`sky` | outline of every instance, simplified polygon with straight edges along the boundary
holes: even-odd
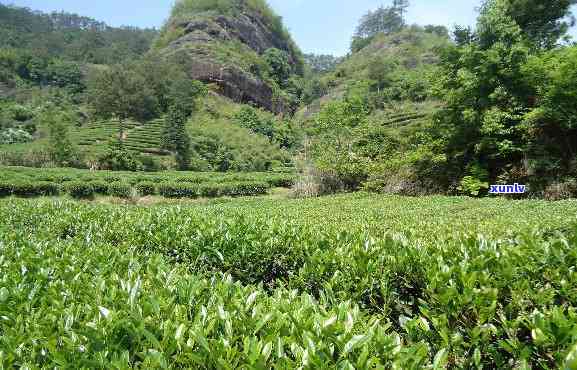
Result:
[[[285,24],[304,53],[330,54],[341,56],[348,52],[351,38],[359,19],[368,11],[376,8],[381,5],[389,5],[393,0],[267,0],[277,13],[283,17]],[[142,27],[160,27],[168,17],[174,0],[100,0],[96,1],[76,0],[0,0],[1,2],[49,12],[62,10],[94,18],[103,21],[112,26],[128,25]],[[482,0],[412,0],[408,16],[409,23],[447,25],[450,29],[455,25],[474,25],[477,14],[476,9]],[[577,27],[570,32],[577,40]],[[577,6],[573,12],[577,14]]]

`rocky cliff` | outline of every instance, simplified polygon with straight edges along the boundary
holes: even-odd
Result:
[[[179,63],[183,63],[192,78],[208,83],[213,83],[217,85],[221,94],[241,103],[251,103],[277,113],[285,111],[287,106],[281,90],[267,75],[267,66],[261,55],[267,50],[273,48],[285,51],[295,74],[302,73],[302,55],[282,25],[280,18],[273,14],[264,1],[244,0],[228,0],[215,2],[212,6],[207,1],[193,0],[181,0],[176,4],[171,17],[165,25],[157,42],[156,48],[167,57],[175,58]]]

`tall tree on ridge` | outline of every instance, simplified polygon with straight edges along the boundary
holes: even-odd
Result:
[[[405,26],[406,24],[406,20],[405,16],[407,11],[410,6],[410,4],[409,0],[394,0],[393,5],[393,7],[398,13],[401,18],[402,25]]]

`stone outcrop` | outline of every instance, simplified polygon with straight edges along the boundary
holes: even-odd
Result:
[[[216,84],[219,88],[219,93],[230,98],[239,103],[251,103],[276,113],[280,113],[286,111],[288,105],[274,93],[273,88],[262,77],[257,66],[246,67],[246,61],[250,57],[244,58],[237,51],[229,53],[228,60],[223,60],[222,55],[216,56],[215,45],[229,45],[240,42],[249,53],[253,53],[252,58],[261,56],[267,49],[274,48],[286,51],[292,64],[297,63],[299,57],[287,37],[272,30],[262,16],[248,7],[243,7],[236,16],[226,15],[219,15],[212,12],[205,12],[194,15],[185,20],[170,20],[166,28],[179,36],[168,44],[163,51],[167,56],[177,56],[179,61],[184,61],[191,78],[208,83]]]

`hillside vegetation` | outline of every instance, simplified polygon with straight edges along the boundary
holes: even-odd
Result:
[[[44,15],[13,7],[3,7],[3,16],[10,20],[2,28],[8,39],[0,50],[0,94],[0,146],[3,164],[83,167],[125,170],[169,168],[222,171],[265,170],[296,165],[304,177],[300,184],[317,194],[362,189],[381,192],[413,195],[437,193],[487,196],[490,184],[526,183],[529,196],[558,199],[577,195],[577,175],[575,113],[575,46],[562,43],[571,21],[570,0],[556,0],[547,11],[538,0],[532,0],[520,8],[517,0],[490,0],[482,5],[476,29],[457,27],[451,32],[441,25],[409,25],[405,18],[409,2],[398,0],[369,12],[361,19],[352,40],[350,54],[341,59],[307,54],[308,64],[273,10],[263,1],[235,0],[179,0],[150,50],[144,40],[152,31],[114,29],[88,18],[64,14]],[[79,53],[77,46],[94,36],[103,40],[93,54]],[[53,35],[55,44],[46,42],[46,51],[32,49],[35,41]],[[109,60],[103,56],[125,42],[127,52]],[[32,27],[23,31],[19,19],[29,19]],[[62,45],[63,36],[79,42]],[[62,48],[63,57],[55,57]]]
[[[395,1],[393,6],[380,8],[367,14],[361,21],[352,42],[350,55],[331,72],[317,79],[322,97],[310,104],[298,114],[309,139],[302,155],[310,183],[321,192],[362,188],[382,192],[415,195],[431,193],[466,194],[472,196],[487,196],[490,184],[527,183],[530,196],[558,199],[577,196],[577,172],[575,116],[575,46],[561,43],[571,22],[570,1],[554,1],[549,9],[542,1],[491,0],[482,4],[476,29],[456,27],[450,40],[447,28],[435,26],[408,26],[402,19],[408,2]]]
[[[281,18],[274,13],[265,1],[257,0],[181,0],[176,2],[170,18],[166,23],[155,43],[155,49],[159,51],[166,57],[175,59],[183,65],[192,78],[218,85],[221,93],[240,103],[251,103],[275,112],[289,112],[294,109],[298,98],[290,90],[295,83],[292,79],[302,77],[304,67],[302,54],[283,25]]]

